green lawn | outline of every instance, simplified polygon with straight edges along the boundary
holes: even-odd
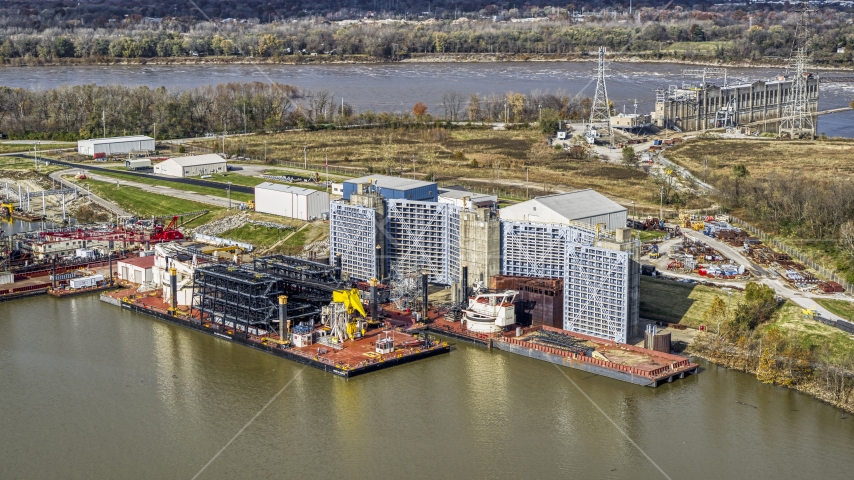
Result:
[[[850,321],[854,321],[854,303],[842,300],[826,299],[814,299],[817,303],[828,310],[832,313],[842,318]]]
[[[841,358],[847,355],[854,355],[854,341],[850,335],[834,327],[804,317],[801,307],[788,300],[780,307],[776,320],[763,328],[779,328],[785,332],[791,334],[800,345],[810,350],[819,351],[824,348],[828,349],[832,357]],[[837,300],[823,299],[816,301],[830,310],[824,302],[842,302]]]
[[[92,180],[83,180],[78,183],[85,186],[89,185],[94,193],[117,204],[124,209],[141,216],[149,216],[154,215],[161,216],[201,210],[207,210],[211,212],[185,225],[190,226],[197,226],[208,222],[215,213],[222,210],[207,204],[146,192],[138,188],[129,186],[117,187],[111,183]]]
[[[190,191],[205,195],[215,196],[224,198],[228,196],[226,187],[220,188],[190,185],[163,179],[135,175],[126,173],[110,171],[100,171],[93,174],[97,175],[101,175],[113,178],[141,183],[150,185],[163,186],[174,188],[179,190]],[[254,195],[232,191],[231,196],[232,200],[239,202],[246,202],[254,199]]]
[[[703,316],[710,307],[716,295],[726,302],[728,295],[726,290],[694,284],[688,284],[642,276],[640,284],[640,317],[677,323],[696,328],[703,324]],[[742,292],[733,290],[730,305],[735,306],[743,296]]]
[[[246,224],[240,227],[226,231],[219,235],[221,237],[252,244],[257,248],[262,247],[268,247],[274,244],[294,231],[293,229],[286,230]]]
[[[0,143],[0,153],[17,153],[19,152],[34,153],[34,146],[31,144],[18,144]],[[45,144],[39,145],[38,149],[40,153],[55,149],[60,149],[76,147],[77,143],[58,143],[56,144]]]

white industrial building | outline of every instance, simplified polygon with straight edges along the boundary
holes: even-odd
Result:
[[[625,228],[627,219],[627,209],[590,188],[571,192],[538,197],[528,201],[502,208],[500,214],[502,221],[536,222],[558,224],[569,224],[573,222],[579,222],[593,225],[604,224],[604,230],[612,231],[618,228]]]
[[[152,283],[154,281],[153,270],[155,260],[153,256],[146,256],[144,257],[134,257],[117,262],[117,277],[122,280],[140,285]]]
[[[330,198],[327,192],[306,188],[266,182],[255,186],[255,211],[275,215],[308,221],[320,218],[329,212]]]
[[[155,150],[155,142],[153,138],[147,136],[140,135],[136,136],[129,136],[91,139],[78,141],[78,153],[90,156],[102,156],[121,155],[136,152],[151,152]]]
[[[472,192],[465,190],[453,188],[439,188],[438,202],[451,204],[461,208],[470,208],[474,207],[485,208],[492,208],[497,206],[497,195],[491,195]]]
[[[176,177],[189,177],[207,175],[218,173],[225,173],[227,170],[227,164],[226,160],[216,154],[205,154],[201,155],[170,158],[154,166],[154,173],[159,174]]]

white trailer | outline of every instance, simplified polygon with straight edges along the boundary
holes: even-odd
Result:
[[[87,288],[97,286],[98,282],[104,281],[104,276],[100,274],[71,279],[69,281],[69,287],[73,289]]]

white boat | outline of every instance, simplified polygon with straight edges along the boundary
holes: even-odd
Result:
[[[468,308],[463,310],[462,324],[471,332],[488,334],[500,332],[506,327],[516,323],[514,301],[519,292],[514,290],[507,290],[502,292],[486,293],[479,293],[468,299]]]

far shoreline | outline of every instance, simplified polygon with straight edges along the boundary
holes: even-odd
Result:
[[[296,55],[281,57],[248,57],[226,56],[189,57],[117,58],[66,58],[49,60],[19,58],[5,59],[0,64],[0,68],[78,67],[139,66],[248,65],[295,66],[338,65],[382,65],[423,63],[427,64],[480,63],[543,63],[547,62],[588,63],[596,61],[594,56],[574,54],[438,54],[416,54],[397,60],[357,55],[349,56],[338,56],[318,55],[314,56]],[[734,68],[786,68],[789,62],[742,62],[736,63],[718,62],[708,59],[653,58],[643,55],[620,55],[607,58],[610,63],[642,63]],[[854,71],[854,65],[849,67],[837,66],[816,66],[813,71],[842,72]]]

